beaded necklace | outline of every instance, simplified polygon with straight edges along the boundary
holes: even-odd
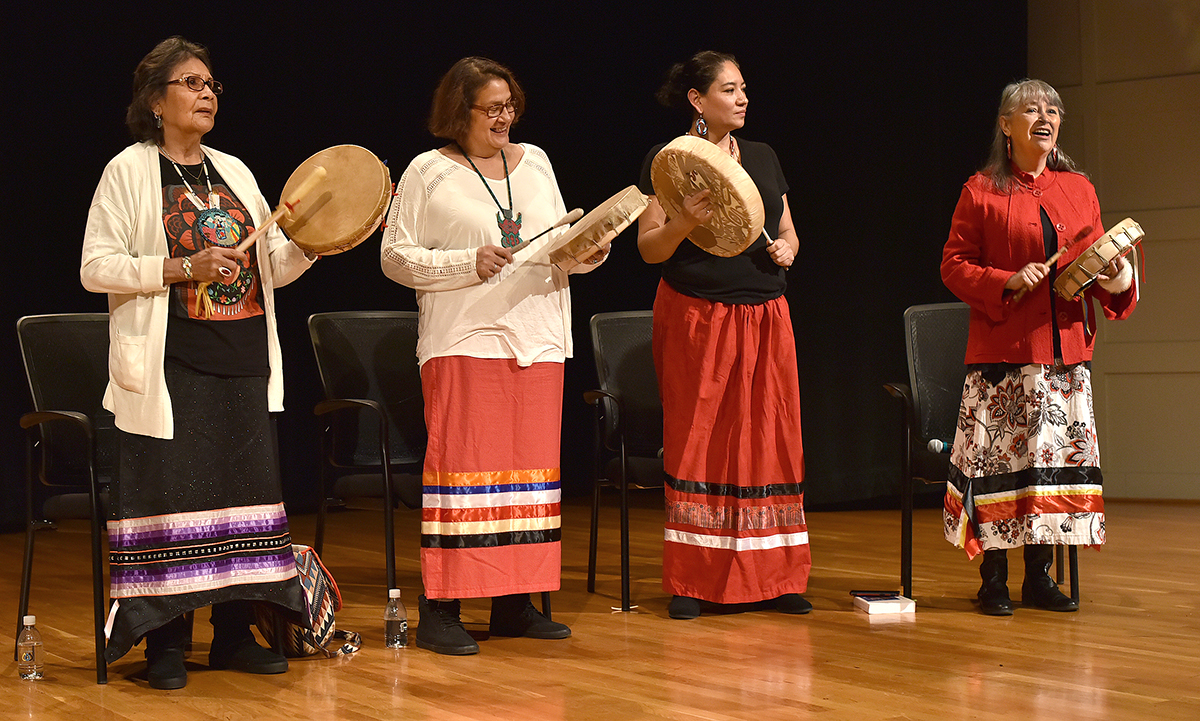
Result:
[[[457,144],[460,151],[477,174],[498,208],[496,220],[502,236],[501,245],[506,248],[511,248],[521,243],[520,232],[522,224],[522,214],[518,212],[514,220],[513,215],[514,205],[512,197],[511,183],[505,154],[501,149],[500,154],[502,158],[509,205],[507,209],[503,207],[488,183],[486,178],[475,164],[461,144]]]
[[[210,180],[205,157],[202,153],[202,172],[208,194],[208,202],[201,201],[199,197],[194,193],[191,184],[184,176],[180,166],[166,150],[160,146],[159,150],[172,164],[185,188],[184,193],[198,211],[213,210],[220,210],[220,195],[213,190]]]

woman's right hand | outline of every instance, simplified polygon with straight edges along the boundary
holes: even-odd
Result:
[[[187,257],[191,267],[190,275],[184,271],[184,257],[170,258],[164,262],[163,271],[165,285],[181,282],[216,282],[228,284],[234,282],[240,273],[242,266],[248,265],[248,255],[235,249],[216,246],[211,246]]]
[[[1044,263],[1031,262],[1009,277],[1005,284],[1005,289],[1019,293],[1031,290],[1039,284],[1049,273],[1049,266]]]
[[[513,262],[513,254],[509,249],[493,245],[486,245],[478,248],[476,254],[476,271],[481,280],[486,280],[500,273],[504,265]]]
[[[210,246],[191,256],[193,280],[204,282],[233,283],[240,273],[242,266],[248,266],[249,261],[246,253],[232,248],[217,246]]]

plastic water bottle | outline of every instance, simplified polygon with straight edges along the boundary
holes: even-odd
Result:
[[[36,619],[35,615],[25,615],[23,619],[23,627],[18,638],[17,650],[18,658],[18,670],[20,678],[26,680],[35,680],[43,678],[44,660],[44,652],[42,638],[35,625]]]
[[[385,645],[389,648],[397,649],[406,647],[408,643],[408,632],[407,611],[401,599],[401,589],[389,589],[389,600],[385,610],[384,618],[385,622]]]

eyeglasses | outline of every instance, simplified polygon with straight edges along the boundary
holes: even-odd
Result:
[[[197,75],[190,75],[175,80],[167,81],[167,85],[174,84],[180,84],[195,92],[201,92],[206,86],[210,88],[214,95],[219,95],[223,92],[223,87],[221,83],[215,80],[207,80]]]
[[[503,103],[498,103],[488,106],[471,105],[473,109],[478,110],[485,113],[488,118],[493,119],[500,117],[505,110],[515,115],[518,107],[516,103],[511,99]]]

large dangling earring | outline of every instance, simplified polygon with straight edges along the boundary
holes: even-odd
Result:
[[[1057,145],[1052,149],[1050,156],[1050,164],[1052,168],[1056,168],[1060,163],[1060,154]]]
[[[1011,136],[1006,136],[1007,157],[1011,160],[1012,153],[1011,148]]]
[[[154,113],[155,122],[156,128],[162,128],[162,118],[160,114]]]
[[[700,114],[695,123],[695,128],[698,135],[702,137],[706,137],[708,132],[707,125],[702,114]]]

